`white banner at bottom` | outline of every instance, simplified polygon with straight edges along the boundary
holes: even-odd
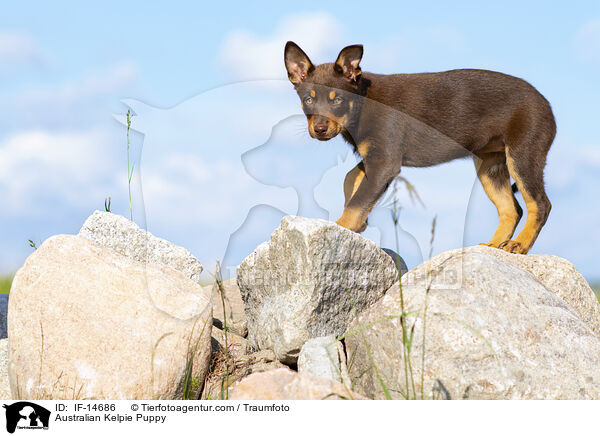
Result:
[[[118,401],[5,401],[0,433],[21,435],[36,434],[35,430],[44,430],[43,435],[123,435],[142,434],[146,435],[183,434],[282,434],[288,435],[325,434],[378,434],[417,432],[421,434],[469,435],[520,434],[581,434],[597,428],[597,404],[593,402],[575,401],[334,401],[164,401],[157,400]]]

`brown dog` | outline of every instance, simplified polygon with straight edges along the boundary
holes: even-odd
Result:
[[[303,110],[307,116],[309,133],[314,138],[325,141],[341,133],[344,138],[362,158],[361,162],[347,174],[344,184],[345,209],[337,224],[360,233],[365,229],[368,214],[404,165],[416,167],[432,166],[458,158],[473,156],[479,178],[488,196],[498,210],[499,225],[488,245],[516,253],[527,253],[536,239],[550,212],[551,204],[544,190],[543,172],[547,154],[556,132],[556,125],[549,102],[533,87],[523,80],[497,72],[469,69],[432,73],[381,75],[361,71],[362,45],[352,45],[342,49],[335,62],[315,66],[299,46],[290,41],[285,46],[284,59],[289,78],[301,99]],[[510,240],[523,213],[511,189],[510,176],[514,179],[526,202],[527,220],[523,229],[515,239]]]

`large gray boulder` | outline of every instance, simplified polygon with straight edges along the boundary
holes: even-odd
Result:
[[[30,256],[15,276],[10,296],[8,321],[9,339],[9,377],[12,394],[14,399],[181,399],[190,386],[200,384],[208,371],[211,347],[212,308],[210,302],[210,293],[175,269],[162,265],[141,263],[79,236],[59,235],[48,239]]]
[[[595,294],[585,279],[578,271],[572,263],[558,256],[542,254],[532,254],[526,255],[509,253],[489,246],[480,245],[450,251],[440,254],[434,262],[441,263],[447,259],[465,253],[479,253],[495,257],[499,260],[531,273],[536,280],[559,296],[573,308],[584,322],[600,337],[600,305]]]
[[[161,238],[156,237],[149,232],[140,228],[133,222],[122,216],[107,212],[95,211],[84,223],[80,230],[79,235],[105,247],[109,248],[129,258],[143,263],[164,265],[179,271],[192,280],[198,282],[203,268],[199,261],[186,249]]]
[[[349,329],[345,341],[348,354],[349,374],[355,390],[371,398],[422,398],[441,397],[480,399],[600,399],[600,340],[589,324],[582,320],[589,303],[581,303],[586,296],[573,297],[573,289],[551,289],[531,272],[552,270],[549,258],[547,267],[533,266],[534,260],[521,256],[497,254],[498,249],[477,247],[439,255],[410,271],[381,300],[362,312]],[[405,336],[401,327],[402,305],[406,315]],[[564,262],[558,260],[554,268],[561,269]],[[562,278],[564,285],[576,279]]]
[[[316,219],[287,216],[282,219],[280,227],[273,232],[269,241],[262,244],[242,262],[237,271],[237,278],[244,303],[248,324],[248,339],[251,346],[258,349],[272,349],[279,360],[285,363],[295,363],[302,345],[310,338],[331,335],[341,335],[355,314],[377,301],[398,278],[398,274],[390,257],[369,240],[332,222]]]

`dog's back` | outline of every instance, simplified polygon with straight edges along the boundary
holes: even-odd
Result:
[[[524,80],[498,72],[472,69],[461,69],[435,73],[381,75],[364,72],[363,78],[370,81],[366,96],[367,100],[372,100],[414,119],[435,130],[445,139],[419,145],[416,149],[406,144],[406,137],[402,138],[405,166],[430,166],[458,157],[465,157],[473,153],[500,150],[501,143],[508,145],[519,140],[523,130],[533,130],[549,139],[532,145],[544,147],[538,152],[546,154],[556,131],[556,127],[550,104],[534,87]],[[381,106],[370,112],[364,111],[365,122],[361,124],[365,130],[374,125],[369,118],[381,116]],[[455,151],[444,154],[444,143]]]

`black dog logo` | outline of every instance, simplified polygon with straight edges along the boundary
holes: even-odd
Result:
[[[31,429],[48,429],[50,416],[51,412],[43,407],[31,402],[22,401],[7,405],[2,405],[6,410],[6,428],[9,433],[13,433],[17,427]]]

